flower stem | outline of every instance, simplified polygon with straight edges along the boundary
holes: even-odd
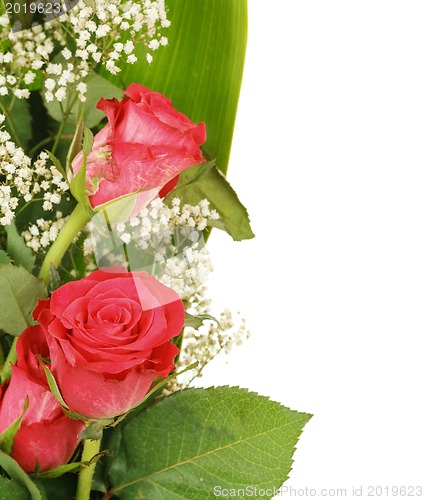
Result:
[[[50,265],[52,264],[57,268],[70,245],[74,239],[89,221],[90,219],[90,215],[82,205],[78,204],[63,227],[60,231],[57,238],[49,250],[40,269],[39,277],[48,285],[50,278]]]
[[[51,154],[55,154],[60,142],[65,125],[67,118],[67,116],[63,118],[60,124],[59,129],[56,136],[51,152],[53,153]]]
[[[51,151],[53,155],[54,154],[55,154],[58,147],[68,118],[76,101],[77,97],[77,95],[72,99],[71,99],[67,106],[65,111],[64,112],[61,106],[63,116]]]
[[[82,465],[80,469],[77,487],[76,500],[89,500],[96,463],[95,461],[89,465]],[[82,456],[82,462],[90,462],[100,450],[101,440],[95,440],[85,439]]]
[[[43,146],[48,144],[52,142],[54,138],[50,137],[46,137],[35,145],[35,146],[32,147],[28,154],[28,155],[31,159],[42,147]]]

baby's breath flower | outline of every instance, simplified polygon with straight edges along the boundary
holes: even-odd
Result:
[[[48,211],[60,203],[62,195],[68,190],[68,186],[62,176],[53,165],[48,165],[48,155],[43,151],[34,162],[12,141],[8,132],[0,127],[0,226],[6,226],[11,224],[15,216],[20,200],[26,203],[32,201],[33,197],[43,191],[42,199],[44,200],[43,208]],[[0,123],[4,122],[5,116],[0,114]]]
[[[27,230],[21,232],[27,246],[35,252],[47,249],[56,239],[59,232],[65,223],[66,219],[63,216],[61,212],[56,212],[54,220],[46,220],[43,218],[38,219],[34,224],[30,224]]]
[[[36,75],[34,72],[30,71],[29,71],[25,74],[24,79],[24,83],[28,85],[30,85],[35,79]]]
[[[120,237],[120,238],[124,243],[128,244],[131,240],[131,235],[128,233],[123,233]]]
[[[122,64],[134,64],[137,60],[134,51],[136,42],[143,42],[152,52],[165,43],[166,37],[162,36],[161,31],[169,26],[164,0],[80,0],[78,4],[67,14],[42,25],[35,26],[29,29],[12,31],[7,14],[0,16],[0,44],[6,48],[0,54],[0,97],[13,93],[18,99],[28,99],[30,95],[28,87],[34,82],[36,75],[35,71],[41,71],[46,79],[44,83],[46,102],[55,100],[63,102],[69,94],[76,90],[79,100],[85,101],[86,93],[76,89],[79,84],[84,81],[93,69],[100,63],[112,74],[120,73]],[[70,35],[76,43],[74,49],[68,46],[66,38]],[[61,58],[54,57],[57,53],[58,48]],[[148,54],[149,63],[152,56]],[[71,69],[68,63],[72,63]]]
[[[229,354],[233,347],[243,344],[251,336],[246,326],[246,321],[238,312],[235,316],[229,309],[224,309],[219,316],[217,321],[211,320],[204,321],[198,329],[188,327],[184,328],[184,336],[181,351],[176,366],[177,371],[181,371],[196,362],[198,363],[196,368],[172,381],[167,387],[165,394],[169,394],[189,386],[194,379],[202,375],[203,370],[208,363],[221,353]],[[211,315],[211,301],[205,297],[205,286],[201,291],[190,299],[190,305],[188,312],[193,315]]]
[[[158,197],[127,222],[105,223],[95,217],[88,227],[90,235],[85,242],[83,248],[86,261],[92,264],[95,259],[105,265],[117,264],[144,269],[153,274],[164,284],[174,289],[186,304],[187,312],[194,316],[211,315],[211,302],[206,296],[206,281],[213,267],[206,247],[201,245],[202,232],[211,220],[215,220],[220,217],[205,198],[196,205],[181,204],[181,200],[177,198],[171,200],[170,206]],[[185,368],[195,362],[199,363],[193,375],[193,371],[173,381],[164,392],[169,393],[187,386],[196,376],[200,375],[206,364],[221,352],[227,353],[235,345],[239,345],[249,336],[244,319],[226,309],[218,317],[218,322],[208,319],[199,329],[185,328],[183,344],[176,370]],[[117,260],[117,244],[120,239],[127,247],[127,251],[121,253],[121,261]],[[132,262],[130,244],[135,248],[136,261]]]
[[[206,199],[194,206],[186,204],[182,206],[179,199],[173,199],[170,207],[159,198],[152,201],[150,205],[144,208],[127,222],[120,222],[105,226],[100,220],[100,215],[94,222],[91,229],[92,246],[98,262],[104,261],[104,257],[111,250],[108,246],[110,241],[121,241],[127,245],[131,244],[136,249],[129,255],[121,254],[117,263],[116,259],[109,264],[126,265],[125,259],[130,258],[129,264],[144,268],[149,272],[154,273],[159,280],[176,291],[183,300],[187,300],[197,292],[205,281],[212,268],[208,253],[202,242],[202,231],[207,226],[213,212],[209,208],[209,203]],[[135,256],[136,262],[132,262],[131,254]],[[117,259],[115,252],[111,258]],[[114,234],[109,234],[110,228]]]

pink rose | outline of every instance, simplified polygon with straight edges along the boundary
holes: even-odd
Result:
[[[123,196],[143,190],[138,194],[136,208],[140,209],[159,195],[164,196],[176,185],[180,172],[189,167],[205,161],[199,147],[206,141],[206,132],[204,123],[196,125],[183,114],[174,109],[170,100],[158,92],[154,92],[141,85],[132,83],[125,92],[126,97],[119,102],[115,99],[109,100],[101,99],[96,106],[107,114],[108,124],[95,136],[93,148],[87,159],[87,191],[93,209]],[[72,165],[75,173],[81,168],[83,156],[81,151],[75,158]]]
[[[51,369],[64,399],[71,410],[91,418],[107,418],[123,414],[138,405],[149,390],[155,378],[167,376],[174,367],[173,361],[179,350],[170,340],[182,331],[184,320],[184,306],[177,294],[144,272],[129,273],[120,268],[97,270],[83,279],[65,284],[52,293],[51,299],[40,301],[35,311],[40,327],[46,336],[50,351]]]
[[[60,405],[49,389],[44,371],[34,354],[39,354],[48,359],[49,353],[47,344],[44,334],[38,326],[33,326],[24,331],[19,338],[17,345],[18,360],[16,365],[12,369],[12,376],[9,384],[3,395],[0,405],[0,431],[2,431],[20,417],[23,411],[26,397],[29,397],[29,406],[22,420],[20,429],[15,436],[12,455],[26,472],[34,472],[37,465],[41,471],[46,471],[64,464],[70,460],[80,440],[79,437],[85,426],[83,422],[69,419],[63,412]]]

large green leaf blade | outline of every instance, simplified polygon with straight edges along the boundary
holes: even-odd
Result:
[[[171,27],[164,32],[169,40],[169,46],[159,49],[155,54],[151,66],[145,60],[146,50],[144,45],[139,45],[136,52],[140,62],[134,65],[126,65],[120,76],[125,86],[136,81],[171,98],[175,107],[197,123],[202,121],[206,122],[208,138],[205,147],[217,160],[218,167],[225,173],[227,169],[242,77],[247,38],[247,0],[167,0],[168,17],[171,21]]]
[[[116,493],[121,499],[146,498],[150,500],[168,499],[215,499],[214,488],[238,488],[257,487],[274,491],[288,478],[296,443],[310,415],[293,411],[265,397],[237,388],[222,387],[218,388],[184,390],[164,399],[132,420],[123,428],[121,453],[126,456],[126,469],[111,470],[112,493]]]
[[[18,336],[28,325],[33,324],[32,313],[34,308],[38,300],[46,298],[46,290],[44,284],[23,268],[15,266],[11,264],[0,264],[0,296],[1,300],[0,317],[0,328],[12,335]]]

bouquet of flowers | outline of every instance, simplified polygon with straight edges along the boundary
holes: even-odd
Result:
[[[206,245],[211,228],[225,230],[237,241],[253,237],[247,212],[225,177],[243,66],[246,37],[247,4],[244,0],[147,0],[83,0],[63,3],[17,2],[5,4],[0,19],[0,332],[1,376],[0,397],[0,497],[14,499],[82,499],[95,498],[197,499],[242,495],[271,498],[288,476],[297,440],[310,415],[293,411],[267,398],[237,387],[191,388],[191,384],[212,358],[248,337],[244,321],[227,311],[217,314],[207,296],[206,279],[212,268]]]

